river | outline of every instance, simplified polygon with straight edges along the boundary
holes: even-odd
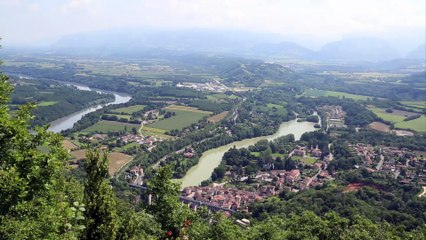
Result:
[[[85,115],[112,104],[119,104],[128,102],[131,98],[131,96],[123,93],[119,93],[96,89],[92,89],[86,86],[78,84],[72,83],[67,83],[67,85],[71,85],[76,87],[77,89],[85,91],[95,91],[99,93],[109,93],[113,94],[115,98],[113,102],[102,104],[97,105],[86,108],[71,114],[50,122],[50,126],[49,130],[57,133],[62,131],[68,129],[72,128],[74,124],[78,121]]]
[[[211,174],[215,168],[219,165],[225,152],[234,146],[237,148],[245,148],[256,143],[261,140],[267,140],[269,141],[277,138],[283,136],[290,134],[294,134],[296,140],[299,140],[303,133],[318,130],[314,128],[315,123],[307,122],[298,122],[297,123],[297,119],[282,123],[276,133],[272,135],[264,136],[238,141],[216,148],[205,151],[202,155],[197,165],[193,166],[186,174],[184,178],[181,179],[182,184],[182,188],[190,186],[195,186],[201,184],[201,182],[210,178]]]

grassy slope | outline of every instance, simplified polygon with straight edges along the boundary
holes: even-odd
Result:
[[[177,106],[172,106],[165,108],[167,111],[174,112],[177,114],[169,118],[165,119],[159,121],[148,125],[148,127],[153,128],[161,129],[167,131],[177,129],[181,129],[185,127],[189,126],[193,123],[197,123],[200,120],[205,116],[211,115],[211,112],[203,111],[191,107]]]
[[[134,105],[132,106],[126,107],[114,109],[112,112],[117,113],[121,113],[132,114],[134,112],[142,110],[145,106],[143,105]]]
[[[38,103],[37,106],[41,107],[50,106],[54,105],[58,103],[58,101],[45,101]]]
[[[404,121],[405,117],[403,116],[396,115],[391,113],[387,113],[382,109],[374,107],[369,109],[376,114],[376,115],[385,120],[388,121],[395,123],[395,127],[400,128],[407,129],[411,129],[418,132],[426,132],[426,116],[424,115],[423,115],[419,118],[412,120],[408,121]]]
[[[92,132],[100,132],[104,133],[118,131],[125,131],[125,127],[127,126],[127,132],[131,132],[132,128],[134,127],[138,129],[140,128],[140,124],[134,124],[124,123],[112,121],[101,121],[97,123],[81,131],[81,132],[85,133]]]
[[[331,96],[336,97],[343,98],[343,97],[352,99],[357,100],[367,100],[368,98],[372,98],[372,97],[360,95],[353,94],[341,92],[332,91],[328,91],[313,89],[309,90],[307,90],[304,94],[304,96],[312,97]]]
[[[414,130],[418,132],[426,132],[426,116],[424,115],[420,116],[422,117],[413,120],[407,121],[398,122],[395,126],[398,128],[410,129]]]
[[[168,131],[176,129],[181,129],[185,127],[189,126],[193,123],[195,123],[202,119],[203,117],[209,115],[205,113],[196,112],[181,110],[168,110],[176,113],[176,115],[171,117],[167,119],[164,119],[154,123],[148,125],[149,127],[161,129]]]

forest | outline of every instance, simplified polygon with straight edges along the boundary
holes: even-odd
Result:
[[[14,83],[14,91],[11,97],[11,109],[14,110],[18,109],[20,105],[30,102],[34,103],[38,106],[34,111],[35,117],[32,122],[32,126],[45,124],[59,118],[93,105],[105,103],[113,101],[114,97],[112,94],[102,94],[95,92],[82,91],[70,86],[65,85],[55,81],[43,79],[30,79],[32,81],[20,79],[13,79],[11,83]]]

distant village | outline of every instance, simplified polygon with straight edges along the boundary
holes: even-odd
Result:
[[[343,110],[341,106],[331,105],[326,105],[319,107],[317,110],[325,112],[327,116],[327,121],[329,129],[330,128],[344,128],[348,127],[344,124],[344,118],[346,114]]]
[[[194,186],[185,188],[181,193],[181,197],[205,203],[214,206],[235,211],[248,211],[248,206],[253,203],[284,192],[297,192],[314,188],[335,179],[335,173],[329,171],[328,166],[335,156],[324,153],[316,146],[303,146],[295,145],[292,150],[287,153],[285,157],[299,160],[295,169],[288,170],[278,170],[269,165],[261,171],[249,176],[228,171],[225,174],[227,181],[220,183],[213,183],[208,186]],[[426,171],[419,160],[425,160],[426,152],[417,152],[402,148],[383,146],[374,146],[362,143],[348,144],[349,148],[362,160],[360,164],[354,165],[354,169],[362,168],[372,173],[377,172],[388,174],[404,184],[413,183],[426,186]],[[116,143],[123,146],[130,143],[134,143],[145,146],[147,150],[153,149],[159,141],[164,139],[153,136],[145,136],[140,133],[126,133],[116,137]],[[329,128],[347,128],[344,123],[345,113],[341,106],[326,105],[317,109],[326,113]],[[125,172],[125,179],[130,183],[140,186],[144,185],[145,170],[139,166],[134,166],[129,170]],[[186,87],[197,88],[201,91],[205,88],[217,91],[225,91],[220,87],[211,83],[205,84],[191,83],[191,86],[181,84],[177,87]],[[151,110],[144,113],[142,125],[151,124],[159,114],[159,110]],[[81,140],[101,142],[108,139],[108,134],[94,134],[90,136],[81,136]],[[193,158],[196,154],[195,150],[190,146],[174,152],[186,158]],[[244,183],[244,189],[240,189],[239,183]]]
[[[230,89],[228,89],[226,86],[217,81],[209,81],[211,82],[203,83],[192,83],[194,82],[188,83],[178,83],[176,86],[176,87],[181,88],[190,88],[199,91],[205,91],[212,92],[223,93]]]
[[[224,184],[214,184],[211,186],[188,187],[183,190],[182,196],[214,205],[220,207],[234,210],[247,211],[250,204],[278,194],[282,192],[296,192],[323,185],[326,182],[334,179],[327,169],[328,164],[333,160],[333,156],[330,154],[320,159],[322,152],[316,148],[309,149],[305,147],[298,146],[290,153],[299,156],[304,156],[308,155],[318,160],[313,164],[309,164],[309,168],[304,168],[304,170],[294,169],[289,171],[283,170],[272,170],[258,173],[252,177],[251,181],[255,182],[255,189],[250,191],[224,187]],[[354,168],[359,168],[364,167],[370,172],[382,172],[387,174],[391,174],[394,178],[399,178],[401,183],[411,183],[415,182],[426,187],[426,170],[419,171],[422,162],[420,161],[425,159],[424,153],[416,153],[403,148],[387,147],[384,146],[374,147],[368,144],[359,143],[350,146],[363,161],[361,165],[355,165]],[[249,176],[240,177],[240,181],[247,181]],[[227,172],[228,176],[232,173]]]

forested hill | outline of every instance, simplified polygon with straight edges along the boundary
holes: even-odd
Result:
[[[226,70],[221,73],[221,77],[224,78],[227,84],[243,84],[250,87],[256,87],[262,84],[266,80],[273,80],[277,81],[282,80],[293,80],[297,78],[296,73],[290,69],[283,66],[279,64],[265,63],[260,63],[254,62],[252,63],[242,64],[234,68]]]
[[[410,83],[418,85],[424,85],[422,86],[426,87],[426,81],[425,83],[426,77],[426,71],[424,71],[422,72],[414,73],[404,79],[403,82]]]
[[[32,122],[33,125],[42,125],[92,105],[113,101],[114,97],[112,94],[103,94],[95,92],[83,91],[77,89],[71,86],[67,86],[62,83],[51,80],[35,78],[27,79],[21,79],[17,78],[12,80],[14,84],[14,91],[11,97],[11,104],[8,106],[13,110],[17,110],[22,105],[30,102],[34,103],[38,106],[34,111],[35,116]]]

